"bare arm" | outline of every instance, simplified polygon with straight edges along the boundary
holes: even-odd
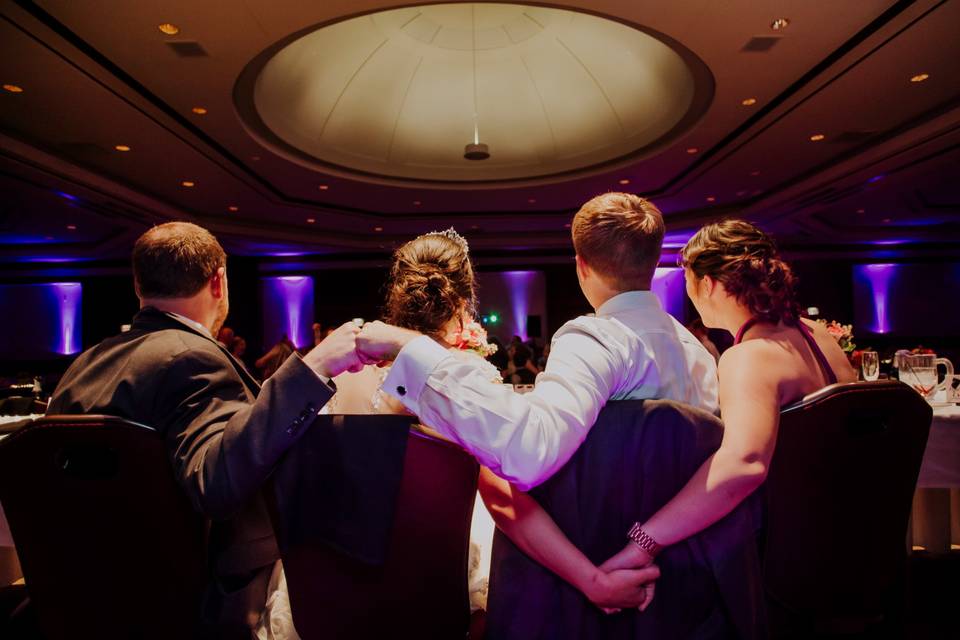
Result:
[[[479,491],[497,526],[527,555],[578,589],[599,607],[614,608],[636,607],[647,603],[645,587],[660,574],[654,566],[638,570],[616,570],[609,574],[601,571],[567,538],[552,519],[534,499],[483,467],[480,474]]]
[[[721,447],[705,461],[680,492],[641,526],[646,533],[663,546],[671,545],[699,532],[721,519],[763,483],[774,450],[779,422],[779,389],[775,377],[759,373],[767,370],[762,351],[749,343],[727,351],[721,359],[719,369],[721,411],[725,426]],[[604,569],[631,566],[647,561],[648,555],[636,545],[629,543],[622,552],[603,565]]]

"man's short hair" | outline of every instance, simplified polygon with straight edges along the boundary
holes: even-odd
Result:
[[[660,256],[665,227],[662,214],[652,202],[633,194],[613,192],[597,196],[584,204],[574,217],[571,230],[575,250],[588,265],[611,285],[621,291],[649,289]]]
[[[226,262],[226,254],[214,236],[204,228],[187,222],[170,222],[153,227],[142,235],[135,243],[132,258],[134,277],[138,295],[143,298],[166,298],[189,297],[200,291]]]

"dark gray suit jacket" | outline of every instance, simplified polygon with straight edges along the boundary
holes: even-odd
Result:
[[[281,457],[299,438],[334,392],[296,355],[290,357],[262,387],[218,342],[172,316],[149,306],[135,315],[131,330],[106,340],[80,355],[63,377],[50,402],[48,414],[110,414],[155,427],[164,438],[175,476],[198,511],[212,519],[209,547],[212,568],[221,593],[237,587],[240,592],[257,569],[273,564],[280,556],[259,490]],[[222,611],[209,614],[221,618]]]

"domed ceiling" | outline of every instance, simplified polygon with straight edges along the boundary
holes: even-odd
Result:
[[[406,7],[364,15],[297,34],[273,47],[249,65],[237,88],[238,107],[252,131],[266,144],[304,164],[391,180],[466,183],[509,180],[548,181],[550,177],[585,172],[636,158],[685,131],[706,107],[712,93],[712,79],[701,62],[683,47],[658,36],[609,19],[573,11],[513,4],[463,4]],[[490,157],[483,161],[464,158],[465,145],[476,142],[488,145]]]

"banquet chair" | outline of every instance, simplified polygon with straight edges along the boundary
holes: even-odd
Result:
[[[911,504],[931,422],[932,409],[911,387],[896,381],[835,383],[782,410],[777,442],[765,485],[766,521],[763,555],[765,587],[774,637],[811,637],[815,635],[879,632],[896,626],[907,559],[905,541]]]
[[[198,620],[206,578],[205,525],[175,481],[161,437],[150,427],[109,416],[65,416],[42,417],[0,441],[0,501],[7,516],[31,601],[44,637],[55,640],[82,637],[111,638],[199,638]]]
[[[654,599],[643,613],[631,609],[607,616],[571,585],[524,554],[499,529],[494,536],[486,623],[487,637],[499,640],[525,640],[529,638],[631,640],[639,638],[718,638],[759,639],[767,637],[759,559],[756,542],[759,501],[752,496],[713,526],[665,549],[655,560],[661,571]],[[551,478],[529,491],[576,547],[597,566],[622,549],[627,542],[626,533],[634,523],[650,517],[680,491],[704,461],[719,447],[724,429],[719,419],[708,412],[668,400],[608,401],[574,456]]]
[[[285,572],[293,621],[301,639],[412,637],[427,639],[466,638],[470,616],[467,588],[467,568],[470,528],[479,468],[474,458],[457,446],[412,429],[415,418],[403,416],[321,415],[275,470],[267,496]]]

